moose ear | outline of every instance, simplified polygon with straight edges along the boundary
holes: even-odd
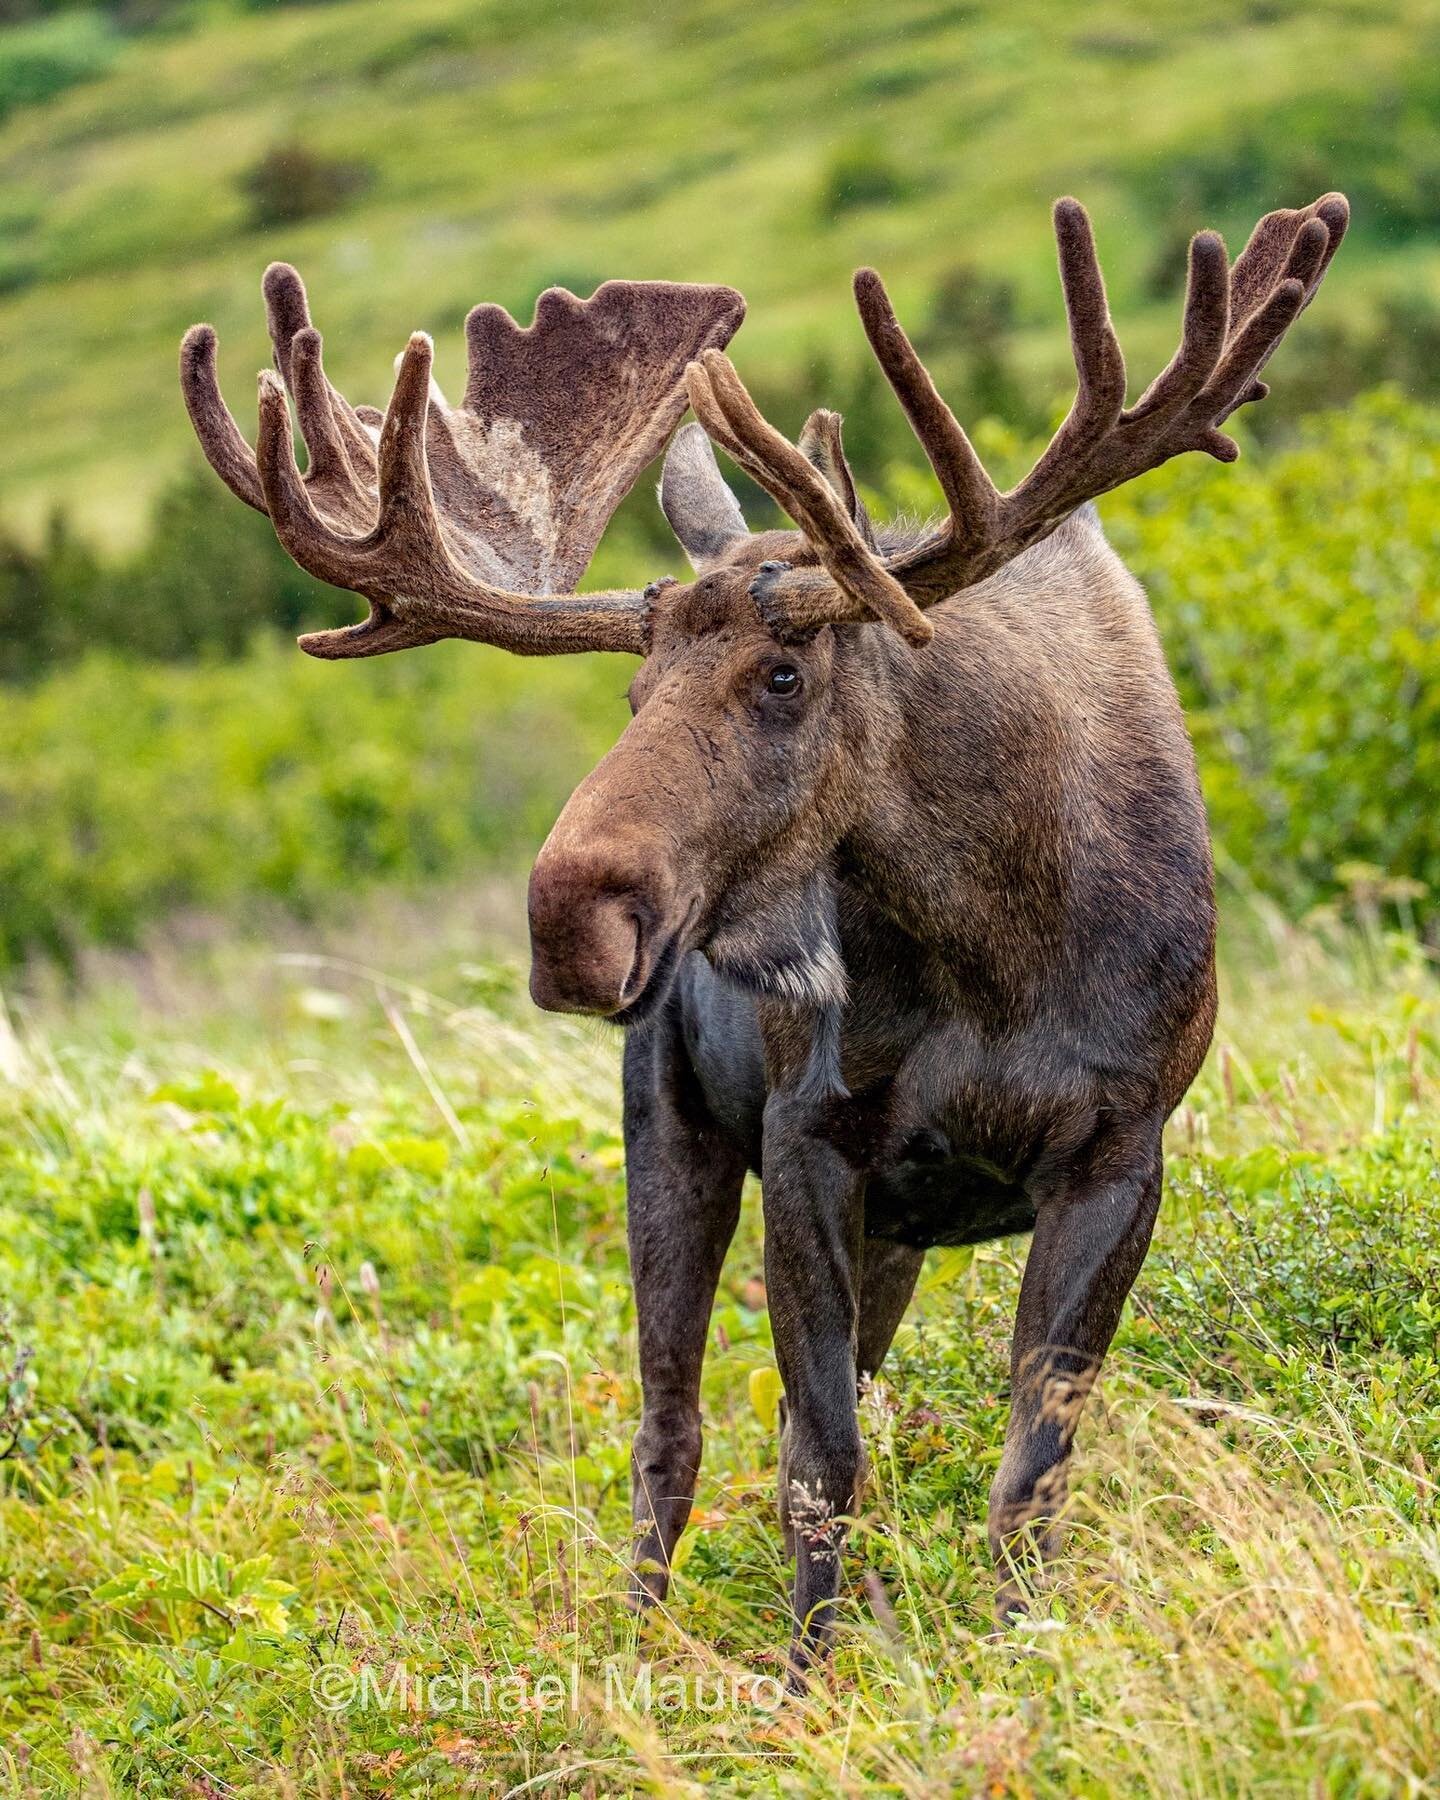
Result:
[[[862,538],[870,549],[876,548],[874,528],[858,491],[842,446],[841,415],[825,409],[817,409],[809,417],[798,441],[798,448],[823,476],[845,506]]]
[[[666,518],[693,566],[698,570],[717,559],[738,540],[750,535],[737,499],[721,475],[710,441],[701,425],[692,422],[676,433],[665,458],[659,492],[660,503]]]

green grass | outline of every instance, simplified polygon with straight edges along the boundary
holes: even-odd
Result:
[[[886,269],[903,312],[922,321],[944,277],[966,264],[1014,285],[1016,372],[1045,393],[1068,381],[1047,214],[1051,198],[1073,189],[1093,205],[1125,337],[1147,359],[1167,354],[1177,325],[1176,248],[1199,222],[1242,234],[1265,207],[1303,201],[1328,184],[1350,188],[1359,206],[1356,240],[1329,281],[1324,311],[1384,356],[1401,352],[1408,332],[1373,323],[1390,296],[1436,310],[1440,131],[1435,124],[1436,1],[1160,0],[1143,12],[1094,0],[1061,11],[1035,0],[865,0],[839,9],[808,0],[749,10],[712,0],[665,8],[642,4],[347,0],[323,5],[190,7],[165,30],[122,39],[66,21],[46,26],[73,86],[13,109],[0,125],[0,333],[9,348],[1,381],[0,489],[7,513],[32,528],[57,498],[109,540],[134,541],[155,490],[190,453],[173,370],[179,334],[201,316],[220,327],[224,371],[241,418],[253,417],[253,371],[268,357],[256,284],[267,259],[288,256],[309,275],[335,376],[358,397],[384,398],[393,354],[417,324],[439,332],[441,382],[454,382],[464,310],[484,296],[524,313],[540,288],[556,280],[583,291],[612,275],[728,280],[753,303],[738,354],[761,386],[794,388],[819,352],[846,370],[861,358],[847,279],[867,259]],[[277,229],[255,226],[244,181],[268,151],[300,139],[318,155],[369,170],[368,185],[332,214]],[[1305,398],[1349,390],[1334,341],[1307,378]],[[34,61],[34,26],[0,35],[0,72]]]
[[[7,1401],[17,1441],[0,1468],[0,1792],[186,1794],[665,1793],[1384,1796],[1431,1793],[1440,1750],[1436,1251],[1440,1200],[1432,1133],[1440,1085],[1440,987],[1408,939],[1319,940],[1261,915],[1231,962],[1218,1049],[1172,1128],[1164,1220],[1082,1437],[1069,1546],[1035,1624],[991,1637],[982,1509],[1005,1423],[1005,1342],[1025,1245],[936,1254],[864,1419],[874,1472],[849,1561],[845,1622],[831,1677],[804,1705],[768,1711],[745,1684],[774,1671],[785,1632],[785,1577],[773,1515],[775,1390],[754,1194],[722,1284],[706,1381],[707,1443],[699,1513],[666,1615],[642,1645],[620,1607],[628,1436],[638,1416],[612,1044],[585,1027],[533,1016],[507,959],[477,960],[468,907],[381,912],[350,942],[290,938],[297,957],[173,951],[120,966],[79,1005],[33,998],[1,1040],[0,1276],[10,1344],[35,1351]],[[648,1665],[653,1693],[690,1704],[649,1714],[604,1703],[607,1663],[627,1694]],[[325,1711],[311,1681],[372,1671],[371,1706]],[[471,1672],[469,1707],[417,1683]],[[515,1698],[548,1674],[555,1709],[516,1711]],[[416,1705],[373,1705],[403,1664]],[[711,1708],[716,1678],[739,1683],[740,1704]]]

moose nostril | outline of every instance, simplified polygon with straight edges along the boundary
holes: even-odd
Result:
[[[531,878],[530,908],[532,956],[531,993],[539,1004],[553,1010],[609,1015],[623,1010],[642,995],[655,968],[652,949],[662,916],[646,890],[637,882],[616,882],[615,872],[584,863],[540,859]]]
[[[643,919],[638,915],[632,915],[634,946],[630,967],[621,986],[618,998],[621,1005],[628,1005],[645,986],[646,970],[644,965],[645,927]]]

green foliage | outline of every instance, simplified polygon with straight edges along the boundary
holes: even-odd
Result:
[[[824,173],[819,201],[821,218],[832,221],[854,209],[896,204],[904,200],[913,189],[913,183],[876,138],[866,137],[853,140],[839,147],[831,157]]]
[[[506,864],[540,841],[553,816],[556,797],[576,781],[615,729],[624,677],[604,659],[564,664],[539,685],[521,663],[463,645],[338,669],[303,659],[292,647],[264,641],[245,660],[179,672],[99,654],[5,706],[0,767],[0,961],[39,951],[66,959],[90,941],[129,942],[152,921],[176,910],[204,909],[242,916],[259,902],[308,915],[331,910],[367,882],[421,882],[479,861]]]
[[[1348,884],[1344,863],[1357,862],[1421,885],[1416,898],[1440,896],[1440,840],[1434,828],[1435,796],[1440,790],[1440,596],[1435,583],[1440,530],[1440,415],[1385,393],[1307,425],[1293,448],[1274,456],[1255,456],[1223,474],[1191,458],[1106,503],[1105,516],[1116,548],[1147,583],[1189,714],[1224,867],[1295,910],[1314,904]]]
[[[125,556],[101,558],[75,535],[63,513],[55,514],[38,549],[0,533],[0,680],[29,681],[104,645],[148,661],[240,655],[263,627],[292,632],[304,625],[345,622],[354,612],[347,599],[304,574],[280,548],[268,523],[237,504],[207,470],[194,469],[177,480],[159,499],[148,540]]]
[[[700,1491],[667,1611],[640,1637],[619,1604],[628,1534],[628,1446],[639,1404],[611,1050],[570,1023],[525,1016],[513,971],[434,962],[366,922],[366,959],[425,977],[371,985],[339,958],[275,984],[272,956],[169,969],[165,1020],[136,1008],[133,983],[62,1018],[22,1017],[0,1105],[0,1333],[0,1521],[0,1781],[9,1791],[389,1795],[504,1790],[578,1766],[595,1793],[717,1793],[1192,1797],[1422,1794],[1440,1755],[1437,1516],[1440,1191],[1431,1127],[1440,1093],[1440,993],[1412,945],[1363,976],[1297,937],[1287,967],[1237,970],[1220,1048],[1175,1124],[1162,1222],[1077,1446],[1068,1546],[1033,1622],[993,1639],[983,1509],[1006,1423],[1006,1349],[1024,1246],[931,1253],[911,1316],[861,1410],[872,1476],[850,1549],[835,1666],[803,1703],[627,1707],[641,1675],[743,1684],[772,1671],[788,1626],[775,1506],[777,1375],[765,1305],[759,1209],[752,1194],[720,1285],[704,1388],[706,1438]],[[559,1704],[506,1706],[502,1679],[558,1681]],[[425,1080],[388,1020],[401,1010]],[[3,1420],[24,1421],[8,1456]]]
[[[274,146],[240,177],[239,185],[250,201],[250,221],[257,229],[285,225],[334,212],[365,190],[373,177],[369,166],[363,161],[325,156],[296,140]]]
[[[104,73],[114,60],[116,46],[112,30],[100,15],[87,11],[71,11],[0,33],[0,122],[16,108],[41,104],[79,83],[92,80]]]

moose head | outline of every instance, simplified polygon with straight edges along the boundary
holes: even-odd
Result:
[[[300,276],[281,263],[266,271],[264,291],[278,372],[260,375],[258,450],[246,445],[217,388],[214,331],[194,326],[182,345],[182,381],[191,418],[212,466],[243,501],[268,514],[283,545],[306,571],[368,598],[370,615],[359,625],[300,638],[314,657],[366,657],[460,636],[530,655],[608,649],[644,659],[629,691],[634,722],[566,805],[535,865],[530,888],[534,999],[542,1006],[637,1022],[656,1006],[686,951],[698,949],[763,989],[821,992],[836,974],[828,944],[784,929],[785,902],[806,888],[871,791],[893,737],[881,681],[924,680],[930,606],[991,576],[1087,501],[1189,449],[1232,461],[1238,449],[1218,428],[1236,408],[1265,394],[1259,371],[1320,282],[1347,222],[1343,199],[1330,194],[1306,208],[1268,214],[1232,267],[1217,233],[1200,233],[1191,244],[1182,343],[1166,369],[1127,407],[1125,364],[1112,326],[1088,216],[1074,199],[1057,203],[1054,228],[1079,386],[1069,414],[1035,467],[1012,492],[998,492],[900,327],[878,274],[860,270],[854,288],[865,333],[933,468],[949,511],[940,525],[899,537],[873,530],[845,457],[837,415],[817,410],[793,446],[761,417],[723,350],[744,316],[742,297],[725,287],[611,281],[584,302],[557,288],[542,295],[528,331],[493,304],[475,307],[466,322],[470,374],[461,404],[450,408],[431,380],[432,341],[417,332],[403,354],[388,411],[352,407],[327,380]],[[688,398],[699,422],[676,435],[664,465],[660,502],[695,571],[693,581],[657,580],[641,590],[575,595],[574,590],[617,503],[673,431]],[[712,440],[780,504],[799,530],[751,533],[714,460]],[[885,640],[837,662],[834,626],[864,624]],[[309,456],[304,475],[294,460],[287,387]]]

